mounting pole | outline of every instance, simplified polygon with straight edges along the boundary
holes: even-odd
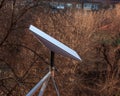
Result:
[[[61,96],[60,95],[57,85],[55,81],[55,80],[54,76],[55,78],[54,71],[55,71],[54,58],[55,53],[59,53],[57,52],[61,53],[61,55],[65,56],[70,57],[77,60],[81,60],[81,59],[77,52],[65,45],[59,41],[57,40],[45,33],[41,30],[40,30],[34,26],[32,25],[31,24],[29,28],[36,37],[37,35],[37,37],[39,40],[40,41],[48,48],[49,48],[50,52],[50,62],[49,71],[36,85],[30,90],[26,96],[32,96],[34,95],[36,91],[40,89],[39,96],[43,96],[43,94],[45,90],[49,80],[51,78],[55,88],[57,95],[57,96]]]
[[[54,69],[55,71],[54,62],[54,57],[55,53],[52,51],[51,51],[50,64],[51,75],[54,79]]]
[[[51,68],[55,67],[54,66],[54,53],[55,52],[51,51],[50,63]]]
[[[55,54],[52,50],[51,52],[50,63],[50,68],[52,81],[56,91],[57,96],[60,96],[60,94],[56,83],[54,77],[55,77],[54,73],[55,75],[55,71],[54,58]]]

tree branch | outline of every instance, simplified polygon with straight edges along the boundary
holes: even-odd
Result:
[[[13,73],[16,79],[17,77],[18,79],[18,77],[15,72],[13,68],[11,67],[9,63],[8,63],[4,60],[0,58],[0,61],[4,62],[11,70]]]
[[[22,47],[26,49],[31,51],[32,52],[41,59],[44,63],[48,65],[49,63],[45,61],[45,59],[41,56],[39,55],[41,54],[39,54],[34,50],[24,45],[18,44],[11,44],[7,43],[6,45],[10,45],[11,46],[12,45]]]
[[[13,22],[14,18],[14,8],[16,1],[17,0],[13,0],[13,8],[11,18],[11,22],[10,26],[7,31],[7,33],[3,40],[1,41],[0,46],[2,46],[4,42],[5,42],[9,35],[12,30],[12,28],[14,24]]]
[[[6,0],[2,0],[0,4],[0,10],[2,8],[5,1]]]

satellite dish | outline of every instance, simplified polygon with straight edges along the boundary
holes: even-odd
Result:
[[[55,53],[60,54],[64,56],[70,57],[77,60],[81,60],[80,56],[76,53],[78,52],[76,52],[72,49],[65,45],[59,41],[55,39],[49,35],[45,33],[39,29],[32,25],[31,24],[29,29],[32,31],[32,32],[38,39],[40,41],[48,48],[50,48],[48,49]]]
[[[70,48],[54,38],[47,34],[42,31],[36,27],[32,25],[30,25],[29,30],[31,30],[31,32],[35,35],[37,39],[45,45],[51,52],[50,65],[50,69],[48,73],[35,85],[37,86],[35,86],[30,90],[26,96],[33,96],[37,90],[41,87],[41,89],[38,96],[43,96],[44,91],[47,85],[50,78],[51,76],[52,80],[52,81],[54,85],[57,95],[58,96],[60,96],[60,94],[55,81],[54,78],[54,69],[55,71],[54,62],[54,54],[57,53],[55,54],[60,54],[64,56],[71,57],[69,58],[75,59],[80,61],[81,59],[79,55],[78,56],[77,52]]]

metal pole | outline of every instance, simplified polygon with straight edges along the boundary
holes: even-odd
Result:
[[[36,85],[37,86],[34,86],[26,96],[33,96],[33,95],[40,87],[45,81],[47,79],[51,76],[51,72],[49,72],[43,77],[44,78],[40,80]]]
[[[52,76],[52,80],[57,94],[57,96],[60,96],[60,94],[56,83],[53,77]]]
[[[55,67],[54,66],[54,53],[55,52],[51,51],[50,63],[51,68]]]
[[[54,56],[55,54],[52,50],[51,53],[51,59],[50,63],[51,67],[51,76],[53,83],[54,86],[57,94],[57,96],[60,96],[60,94],[56,83],[54,79],[54,73],[55,69],[54,60]]]
[[[54,72],[55,68],[54,65],[55,67],[54,62],[54,56],[55,54],[52,50],[51,52],[50,63],[50,67],[51,75],[54,79]]]
[[[43,96],[43,94],[48,84],[48,82],[50,78],[50,76],[43,84],[41,88],[38,96]]]

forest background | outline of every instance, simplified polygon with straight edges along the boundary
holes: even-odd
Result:
[[[55,63],[58,70],[55,75],[56,75],[56,79],[60,92],[61,96],[120,96],[120,4],[116,5],[116,7],[112,9],[95,11],[89,12],[81,10],[74,9],[62,11],[53,12],[49,7],[43,5],[40,0],[0,0],[0,96],[16,96],[25,96],[34,85],[48,72],[49,66],[49,50],[33,36],[29,30],[29,25],[34,25],[42,30],[70,47],[78,52],[82,58],[82,62],[75,61],[69,58],[58,55],[55,56]],[[45,92],[45,96],[56,96],[52,83],[50,82]]]

